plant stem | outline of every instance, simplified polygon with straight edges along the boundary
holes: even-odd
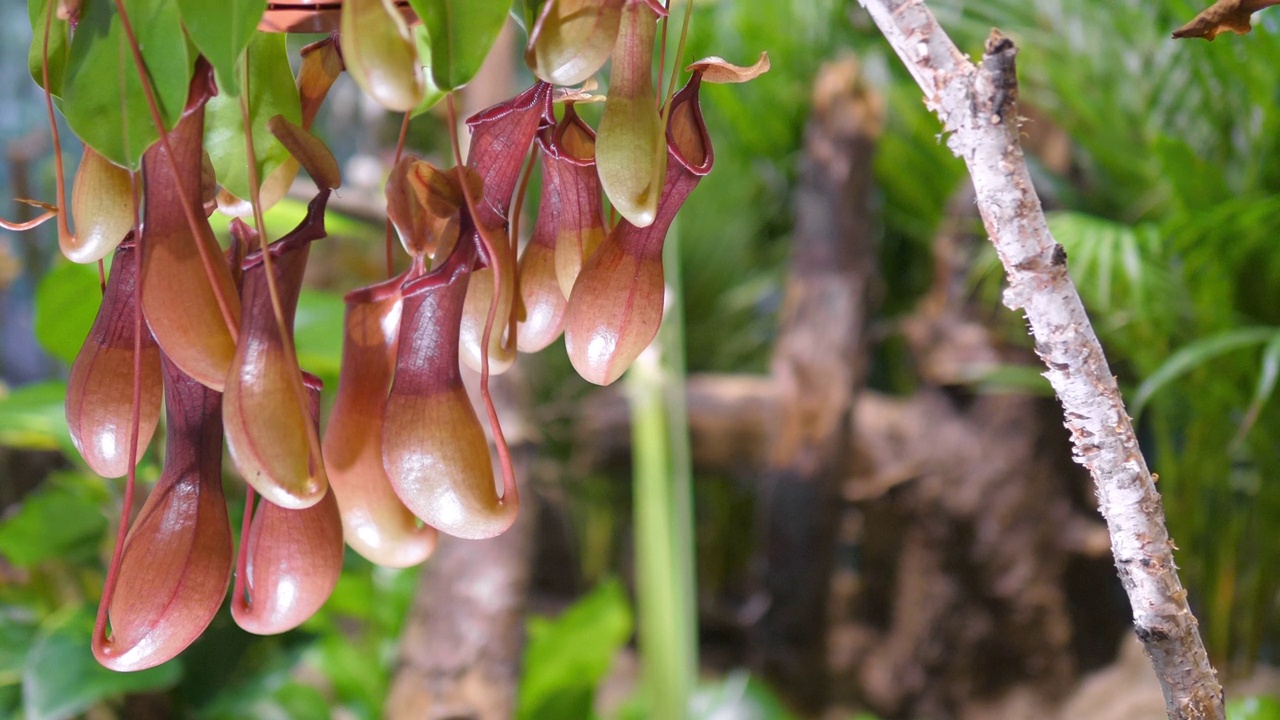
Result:
[[[687,400],[687,358],[682,267],[680,260],[680,224],[678,218],[670,225],[664,247],[664,263],[668,286],[665,320],[660,329],[664,350],[663,358],[666,374],[665,393],[671,445],[672,498],[671,519],[676,552],[673,579],[680,596],[681,623],[678,629],[682,643],[681,655],[686,669],[685,706],[692,693],[698,670],[698,634],[696,588],[696,540],[694,528],[694,502],[692,456]]]
[[[384,223],[385,245],[385,259],[388,279],[394,276],[394,255],[393,251],[394,241],[394,232],[391,220],[389,216]],[[392,164],[392,168],[398,165],[403,153],[407,137],[407,133],[412,116],[412,111],[404,113]]]
[[[697,651],[691,465],[686,411],[683,326],[680,291],[672,291],[658,339],[642,353],[627,374],[628,393],[632,416],[636,577],[641,670],[650,716],[678,720],[687,717],[697,666]],[[679,288],[679,267],[674,226],[665,243],[669,287]]]
[[[692,0],[685,0],[685,10],[682,22],[681,32],[675,56],[672,60],[672,68],[670,78],[667,84],[662,105],[662,119],[664,128],[666,126],[671,98],[674,94],[678,81],[692,15]],[[666,26],[669,21],[669,17],[664,19],[663,52],[665,62]],[[660,76],[659,83],[663,80]]]

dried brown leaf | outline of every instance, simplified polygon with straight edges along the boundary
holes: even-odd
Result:
[[[268,119],[268,129],[308,173],[320,188],[335,189],[341,184],[341,175],[338,163],[325,143],[306,129],[291,122],[281,114]]]
[[[1252,13],[1270,6],[1280,4],[1280,0],[1220,0],[1200,13],[1191,21],[1173,32],[1173,37],[1179,39],[1201,37],[1211,41],[1220,33],[1230,31],[1239,34],[1246,34],[1252,29],[1251,20]]]
[[[685,69],[689,72],[701,72],[703,81],[720,84],[747,82],[768,71],[771,66],[767,52],[762,52],[758,60],[751,66],[744,67],[732,64],[719,57],[711,56],[694,62]]]

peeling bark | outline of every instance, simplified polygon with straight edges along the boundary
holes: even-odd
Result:
[[[1170,719],[1224,718],[1223,694],[1207,656],[1175,567],[1160,498],[1139,447],[1114,379],[1067,270],[1065,251],[1051,236],[1021,153],[1016,103],[1015,46],[996,30],[989,38],[981,65],[974,66],[953,44],[922,0],[860,0],[922,89],[929,108],[938,114],[949,134],[948,146],[967,163],[987,232],[1009,277],[1005,305],[1025,312],[1050,381],[1063,407],[1076,458],[1094,478],[1101,513],[1107,522],[1118,573],[1133,607],[1135,631],[1145,646],[1163,689]]]

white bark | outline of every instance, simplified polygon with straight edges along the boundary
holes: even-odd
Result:
[[[1107,523],[1117,570],[1132,605],[1135,631],[1145,646],[1164,691],[1170,719],[1224,718],[1222,691],[1211,666],[1176,571],[1161,502],[1100,345],[1067,270],[1065,250],[1052,238],[1021,152],[1016,103],[1017,90],[1013,43],[993,29],[981,65],[975,66],[953,44],[922,0],[860,0],[922,89],[928,106],[943,121],[950,149],[968,164],[984,224],[1009,278],[1004,304],[1025,312],[1050,381],[1062,405],[1076,456],[1094,478],[1100,510]]]

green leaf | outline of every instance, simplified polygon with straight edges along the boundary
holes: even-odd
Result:
[[[374,661],[365,645],[340,633],[325,635],[319,638],[308,657],[308,664],[330,681],[333,695],[341,704],[358,708],[365,708],[369,717],[382,716],[381,709],[387,694],[388,676],[378,662]]]
[[[31,609],[20,606],[9,605],[0,609],[0,687],[20,683],[27,656],[38,629],[36,614]],[[0,701],[0,716],[3,716],[4,703]]]
[[[64,82],[62,110],[71,128],[80,139],[117,164],[137,170],[144,152],[159,137],[119,18],[109,0],[93,0],[82,4],[82,16],[71,43]],[[176,5],[168,0],[125,0],[124,4],[151,80],[161,117],[166,127],[173,127],[185,104],[193,64]]]
[[[75,452],[66,423],[64,405],[66,393],[66,383],[59,381],[49,381],[22,386],[6,395],[0,394],[0,446],[46,450],[62,449],[74,456]]]
[[[1254,327],[1227,331],[1199,339],[1177,350],[1139,386],[1131,405],[1131,413],[1135,418],[1139,417],[1152,396],[1161,389],[1180,377],[1215,358],[1238,349],[1268,342],[1273,339],[1278,331],[1274,328]]]
[[[616,579],[604,582],[555,619],[530,618],[528,627],[529,639],[524,658],[525,673],[518,692],[517,718],[527,719],[555,717],[568,719],[589,717],[596,686],[609,669],[615,656],[632,635],[632,616],[624,590]]]
[[[410,4],[429,32],[431,43],[431,76],[441,90],[454,90],[464,85],[472,79],[493,45],[506,20],[510,6],[509,0],[410,0]]]
[[[92,560],[95,556],[99,540],[108,524],[100,509],[106,499],[104,492],[95,492],[75,474],[62,474],[25,497],[17,507],[17,512],[0,521],[0,555],[16,566],[28,567],[49,559]]]
[[[51,355],[69,364],[73,362],[92,326],[100,304],[102,293],[96,266],[66,262],[58,265],[43,278],[37,288],[35,299],[34,333],[42,348]]]
[[[237,96],[241,93],[238,63],[242,53],[249,43],[266,9],[267,0],[224,0],[220,2],[210,2],[206,0],[178,0],[178,6],[188,36],[200,51],[210,62],[217,72],[220,91],[230,96]]]
[[[323,718],[331,716],[331,709],[329,701],[317,688],[295,681],[287,683],[275,692],[274,699],[281,709],[283,717],[294,718]]]
[[[1251,696],[1230,701],[1226,707],[1228,720],[1280,720],[1280,700],[1272,696]]]
[[[68,35],[69,26],[65,20],[58,20],[55,14],[49,35],[48,55],[49,59],[49,90],[52,95],[60,98],[67,64],[70,46]],[[39,86],[44,87],[43,76],[44,36],[49,7],[52,4],[56,5],[59,0],[28,0],[28,9],[32,30],[32,39],[28,54],[28,67],[33,79]]]
[[[18,684],[0,686],[0,717],[7,718],[11,720],[17,720],[22,717],[21,696],[21,686]]]
[[[691,701],[690,717],[711,720],[715,718],[734,718],[738,720],[790,720],[794,718],[767,685],[749,675],[746,671],[739,670],[731,673],[722,680],[702,686],[694,695]]]
[[[424,70],[425,78],[423,98],[411,112],[411,117],[416,117],[429,110],[448,94],[439,88],[436,83],[432,71],[431,39],[425,25],[420,24],[412,28],[418,57],[424,64]]]
[[[86,611],[80,611],[59,626],[45,629],[32,647],[28,656],[23,681],[23,700],[26,717],[44,720],[60,720],[78,715],[100,701],[128,694],[163,689],[176,683],[181,674],[181,666],[177,660],[150,669],[134,673],[119,673],[108,670],[97,663],[90,650],[93,624],[93,617]]]
[[[1256,422],[1261,411],[1273,393],[1280,377],[1280,332],[1277,332],[1265,346],[1261,360],[1258,380],[1253,397],[1237,432],[1235,442],[1242,440],[1248,433]]]
[[[527,33],[533,26],[537,18],[542,5],[544,4],[545,0],[513,0],[510,11],[510,14],[514,21]]]
[[[279,705],[272,700],[273,693],[289,682],[314,639],[299,631],[276,636],[253,636],[238,630],[228,609],[225,605],[215,616],[208,629],[182,655],[183,664],[192,668],[220,668],[219,672],[187,672],[172,694],[188,712],[183,715],[193,720],[240,720],[244,718],[284,718],[290,716],[281,713],[269,714],[271,706]]]
[[[1009,393],[1023,395],[1037,395],[1045,397],[1052,397],[1054,392],[1052,387],[1044,376],[1043,365],[1007,364],[974,367],[976,372],[971,381],[975,383],[977,392],[988,394],[996,394]]]
[[[288,152],[268,130],[267,123],[273,115],[282,115],[291,122],[299,125],[301,117],[300,100],[287,56],[286,36],[282,34],[255,32],[248,47],[249,109],[259,184],[289,157]],[[210,99],[206,109],[205,147],[209,153],[219,183],[238,198],[250,198],[250,189],[243,119],[240,106],[241,98],[222,94]]]
[[[384,227],[364,220],[355,218],[330,208],[325,215],[325,227],[330,238],[341,237],[358,243],[381,242],[384,238]],[[286,196],[264,213],[264,220],[269,238],[278,239],[295,229],[307,215],[308,202],[293,199]],[[215,213],[208,218],[215,235],[224,246],[229,240],[231,218],[221,213]]]
[[[299,364],[304,369],[321,377],[329,387],[334,387],[341,363],[341,333],[334,331],[343,327],[345,307],[343,300],[338,295],[305,289],[300,293],[295,320],[295,341]]]

